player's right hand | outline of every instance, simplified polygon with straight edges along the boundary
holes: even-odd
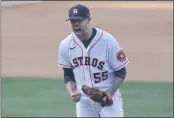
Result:
[[[80,101],[81,93],[74,91],[76,92],[71,93],[71,97],[72,101],[74,101],[76,103]]]

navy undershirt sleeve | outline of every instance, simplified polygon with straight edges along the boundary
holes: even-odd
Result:
[[[123,67],[122,69],[115,71],[115,76],[120,78],[124,80],[126,77],[126,67]]]
[[[64,74],[64,83],[68,83],[70,81],[76,82],[75,81],[73,70],[72,68],[63,68]]]

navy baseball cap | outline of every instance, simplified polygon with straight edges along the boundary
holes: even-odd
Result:
[[[86,6],[80,4],[73,6],[69,11],[69,17],[66,21],[73,19],[84,19],[90,17],[90,11],[89,10]]]

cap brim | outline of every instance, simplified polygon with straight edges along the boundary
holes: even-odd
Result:
[[[65,21],[72,20],[81,20],[86,18],[82,17],[74,16],[76,17],[71,17]]]

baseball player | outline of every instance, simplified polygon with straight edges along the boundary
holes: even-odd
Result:
[[[124,52],[121,48],[117,40],[109,33],[98,28],[92,26],[91,23],[90,11],[86,6],[79,4],[72,7],[69,11],[69,17],[67,21],[70,21],[71,27],[73,32],[69,35],[63,40],[61,42],[59,46],[58,53],[58,65],[63,67],[64,75],[64,82],[71,99],[76,103],[76,113],[77,117],[124,117],[122,98],[119,88],[122,83],[126,77],[126,66],[129,62]]]

